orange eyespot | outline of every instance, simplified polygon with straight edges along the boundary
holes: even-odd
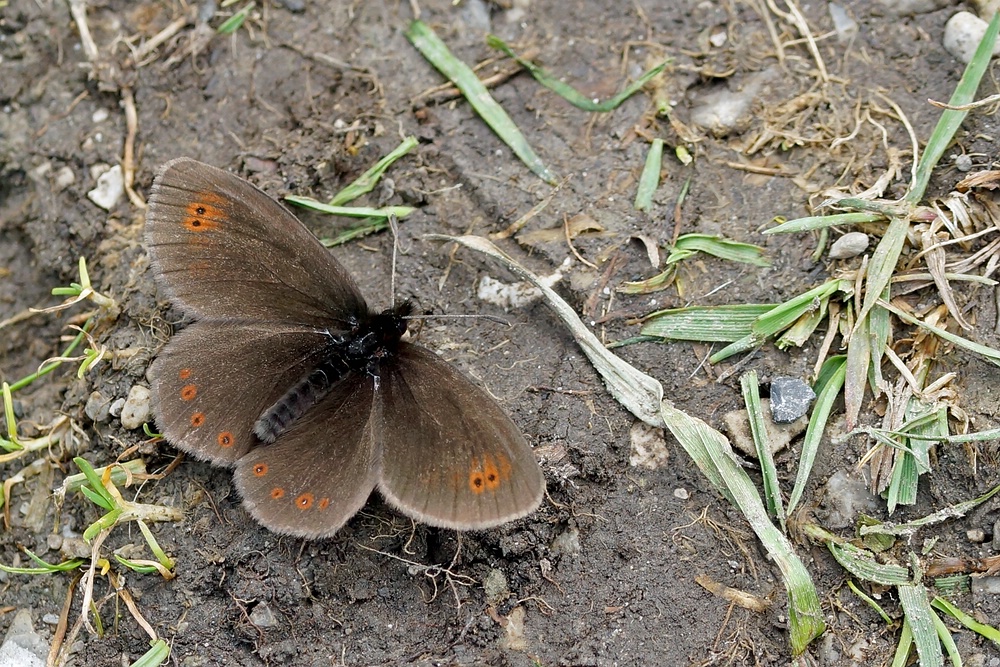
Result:
[[[205,414],[200,412],[196,412],[191,415],[190,422],[192,427],[197,428],[203,425],[205,421]]]
[[[197,393],[197,386],[193,384],[188,384],[181,388],[180,395],[181,400],[186,401],[192,400],[196,397]]]
[[[295,502],[297,507],[301,510],[306,510],[311,508],[314,502],[314,498],[313,494],[308,492],[302,494],[296,498]]]
[[[190,378],[192,374],[191,368],[184,368],[179,371],[178,375],[180,380],[186,380]]]
[[[265,476],[268,472],[268,465],[262,462],[254,465],[253,470],[253,474],[257,477],[261,477]]]
[[[319,500],[318,505],[318,509],[323,510],[327,509],[330,505],[330,501],[328,497],[324,497]]]
[[[270,495],[272,499],[277,500],[283,498],[285,494],[285,490],[280,487],[274,487],[271,491]]]
[[[218,433],[217,440],[219,446],[225,448],[231,447],[234,443],[234,437],[232,433],[227,431]]]
[[[198,193],[197,196],[202,200],[188,204],[186,208],[186,216],[183,223],[188,230],[196,232],[202,232],[217,229],[220,221],[225,217],[222,212],[216,205],[220,200],[217,194],[211,193]]]

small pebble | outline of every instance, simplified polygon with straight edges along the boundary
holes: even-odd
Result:
[[[673,492],[674,497],[683,500],[689,499],[690,495],[687,489],[680,487],[682,488],[676,488]]]
[[[88,198],[101,208],[109,210],[115,206],[124,193],[124,180],[122,170],[120,165],[115,165],[97,178],[97,187],[87,193]]]
[[[789,423],[793,422],[806,414],[812,402],[816,397],[815,393],[807,383],[798,378],[776,377],[771,381],[771,389],[770,404],[772,419],[775,423]]]
[[[828,5],[828,10],[834,25],[835,32],[837,33],[838,42],[843,43],[847,43],[857,35],[858,31],[858,24],[852,19],[843,6],[836,3],[830,2]]]
[[[100,391],[94,391],[89,396],[84,409],[85,413],[93,422],[98,423],[107,422],[110,416],[110,402]]]
[[[978,528],[968,529],[966,534],[968,540],[972,543],[976,544],[980,544],[986,541],[986,537],[985,532],[981,529]]]
[[[868,247],[869,243],[869,239],[868,235],[862,232],[849,232],[837,239],[832,245],[829,252],[830,259],[845,259],[857,256],[864,252]]]
[[[966,64],[970,62],[978,46],[984,35],[988,25],[986,21],[969,12],[958,12],[949,19],[945,27],[943,39],[943,46],[950,54],[960,61]],[[1000,55],[1000,44],[996,44],[993,51],[993,55]]]
[[[483,581],[483,587],[487,603],[494,606],[508,599],[511,595],[506,577],[502,571],[496,568],[491,568],[487,574]]]
[[[971,157],[965,154],[961,154],[953,157],[955,168],[962,173],[970,171],[973,167],[973,161]]]
[[[582,548],[580,540],[580,534],[578,528],[571,525],[554,538],[550,547],[550,551],[554,554],[575,554],[580,552]]]
[[[265,603],[261,603],[256,605],[250,615],[250,620],[252,624],[260,628],[269,627],[273,627],[277,625],[278,621],[270,607]]]
[[[1000,553],[1000,518],[995,523],[993,528],[992,543],[992,547],[994,551]]]
[[[98,108],[92,115],[92,122],[96,124],[105,121],[109,116],[108,110],[103,108]]]
[[[42,622],[46,624],[55,626],[59,624],[59,615],[52,613],[48,613],[42,616]]]
[[[652,427],[638,420],[630,430],[630,440],[631,444],[629,458],[629,464],[634,467],[642,467],[653,470],[663,467],[668,462],[669,454],[663,429]]]
[[[112,402],[109,408],[110,415],[114,417],[118,417],[121,413],[126,400],[127,399],[119,397]]]
[[[121,410],[121,421],[123,428],[130,430],[138,428],[148,421],[150,412],[151,396],[149,389],[141,385],[134,385],[130,390],[127,398]]]
[[[73,184],[76,179],[74,171],[68,166],[63,166],[54,174],[53,181],[53,187],[58,192],[63,190]]]

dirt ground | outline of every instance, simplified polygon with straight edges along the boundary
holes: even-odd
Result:
[[[95,288],[119,302],[120,315],[100,328],[96,339],[114,354],[79,380],[71,364],[15,393],[15,409],[26,438],[64,414],[80,429],[11,489],[10,528],[0,531],[0,563],[26,562],[22,546],[55,563],[99,513],[78,494],[56,509],[48,494],[74,469],[73,454],[105,466],[127,451],[161,473],[177,452],[104,414],[87,416],[87,400],[110,403],[146,381],[147,366],[183,318],[156,292],[142,240],[143,210],[124,196],[107,212],[86,198],[97,182],[93,166],[121,164],[128,131],[123,101],[131,91],[137,111],[134,190],[144,199],[158,165],[184,155],[235,171],[276,197],[295,194],[327,199],[412,133],[419,148],[390,169],[387,182],[359,203],[414,205],[418,210],[401,225],[395,296],[433,313],[502,315],[513,327],[439,320],[423,327],[420,339],[488,387],[535,446],[546,475],[549,494],[536,514],[498,529],[462,534],[412,524],[373,495],[366,508],[331,539],[313,542],[276,536],[254,523],[240,503],[229,472],[187,459],[162,479],[127,490],[127,497],[184,509],[184,521],[152,525],[159,544],[176,559],[176,579],[126,572],[123,584],[152,628],[172,645],[171,665],[385,665],[412,664],[567,665],[789,664],[782,580],[739,513],[722,500],[675,443],[665,467],[629,467],[631,416],[607,395],[599,378],[550,312],[539,304],[506,312],[475,297],[481,277],[512,278],[479,256],[421,238],[427,233],[496,233],[551,196],[526,229],[560,228],[565,219],[586,213],[604,230],[572,239],[576,251],[597,269],[576,259],[562,236],[502,241],[505,250],[542,275],[573,259],[557,289],[610,342],[638,334],[634,316],[676,305],[778,302],[822,282],[843,265],[813,258],[814,234],[763,237],[760,230],[776,217],[804,216],[822,187],[871,183],[887,166],[887,146],[904,152],[904,176],[886,196],[897,196],[907,179],[909,139],[890,99],[925,140],[940,114],[926,99],[947,100],[964,67],[940,46],[944,25],[955,7],[900,18],[867,0],[844,4],[861,28],[853,42],[837,41],[825,2],[803,6],[831,78],[819,87],[814,61],[796,31],[759,2],[579,2],[421,2],[422,17],[467,64],[498,56],[483,43],[486,31],[538,53],[537,61],[591,97],[607,98],[654,63],[673,59],[657,91],[644,90],[607,115],[580,111],[520,73],[492,90],[562,184],[555,190],[525,168],[462,100],[426,91],[444,81],[403,36],[413,8],[402,2],[309,3],[295,0],[259,1],[244,26],[228,37],[213,32],[239,5],[110,0],[88,3],[87,20],[102,63],[94,74],[66,1],[12,0],[0,12],[0,320],[59,301],[49,290],[77,280],[77,258],[86,257]],[[708,345],[647,343],[620,348],[623,358],[661,381],[676,406],[720,428],[722,414],[740,407],[739,373],[809,377],[819,341],[785,353],[766,346],[749,359],[708,366]],[[822,546],[801,539],[795,545],[818,587],[829,631],[805,656],[817,665],[889,664],[898,634],[846,588],[847,576]],[[655,275],[639,235],[664,247],[677,228],[764,245],[773,264],[766,270],[704,258],[685,264],[679,289],[634,297],[615,292],[620,283]],[[938,448],[933,471],[921,479],[918,505],[899,509],[892,520],[915,518],[985,491],[998,481],[998,448],[979,442],[976,474],[963,447]],[[60,351],[86,305],[13,322],[0,330],[0,373],[7,382],[23,377]],[[104,637],[80,632],[72,665],[123,665],[148,650],[149,637],[98,576]],[[0,633],[23,607],[48,642],[73,577],[4,575],[0,579]],[[951,350],[938,371],[957,370],[962,405],[978,430],[996,426],[1000,384],[994,365]],[[391,237],[381,233],[332,249],[376,307],[390,304]],[[987,556],[1000,508],[996,498],[970,514],[920,534],[938,556]],[[693,127],[691,112],[714,93],[742,90],[763,73],[766,82],[739,126],[719,134]],[[802,511],[824,522],[826,479],[839,471],[854,472],[868,442],[827,438]],[[967,152],[981,169],[995,159],[996,116],[973,114],[947,155]],[[667,157],[651,213],[636,212],[631,204],[651,137],[667,139]],[[960,288],[973,339],[998,347],[996,303],[989,289]],[[694,582],[698,574],[771,601],[763,614],[732,605]],[[955,634],[968,665],[996,665],[1000,650],[970,632]],[[652,109],[654,94],[665,95],[698,141],[687,141]],[[132,543],[137,557],[150,558],[135,527],[122,527],[104,543],[105,555]],[[1000,618],[997,595],[956,599],[984,620]],[[191,18],[170,40],[134,61],[137,48],[184,15]],[[303,213],[302,220],[321,237],[337,232],[343,220]],[[946,194],[961,176],[945,159],[929,194]],[[794,480],[797,446],[778,456],[784,484]],[[831,148],[868,111],[874,117],[847,146]],[[696,157],[687,167],[671,156],[680,142]],[[0,467],[5,480],[34,460],[25,458]],[[80,616],[79,588],[68,618],[71,627]],[[874,406],[866,405],[862,421],[877,423]],[[865,511],[887,519],[883,501]],[[997,92],[988,73],[981,95]],[[771,33],[787,47],[779,59]]]

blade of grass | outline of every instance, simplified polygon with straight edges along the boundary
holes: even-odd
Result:
[[[651,143],[640,179],[634,205],[635,210],[647,212],[652,209],[652,198],[659,184],[664,142],[659,138],[655,138]]]
[[[683,253],[702,252],[726,260],[764,267],[768,267],[772,264],[764,257],[765,249],[760,246],[730,240],[715,235],[691,233],[680,236],[666,262],[668,264],[678,260],[673,259],[674,253]]]
[[[992,626],[980,623],[960,609],[951,604],[947,599],[936,596],[931,602],[932,607],[949,614],[965,627],[979,634],[1000,647],[1000,630]]]
[[[495,101],[487,89],[471,69],[453,55],[431,28],[420,20],[414,20],[405,31],[405,35],[418,51],[459,89],[472,107],[494,131],[514,152],[530,170],[552,186],[558,182],[556,177],[544,164],[528,143],[524,136],[501,106]]]
[[[945,109],[941,116],[918,163],[914,187],[906,194],[904,200],[915,205],[922,199],[934,168],[949,145],[968,112],[951,109]],[[973,101],[982,78],[990,62],[1000,26],[1000,13],[993,16],[972,58],[968,64],[949,102],[949,106],[960,106]]]
[[[771,517],[778,518],[782,531],[786,530],[786,515],[784,510],[778,478],[762,408],[756,371],[751,371],[741,377],[741,387],[748,414],[752,436],[761,468],[766,506]]]
[[[838,544],[829,539],[826,543],[831,553],[841,566],[856,577],[863,580],[887,586],[901,586],[910,583],[910,573],[907,568],[897,565],[879,563],[872,552],[856,547],[849,543]]]
[[[851,225],[884,221],[886,217],[881,214],[864,212],[851,212],[853,213],[834,214],[822,216],[810,216],[787,221],[777,226],[764,230],[763,234],[771,234],[792,233],[816,230],[839,225]]]
[[[1000,352],[994,349],[969,340],[948,331],[927,323],[909,314],[886,301],[881,301],[880,305],[890,311],[905,322],[913,324],[932,332],[937,336],[962,348],[978,354],[994,364],[1000,365]]]
[[[520,57],[502,40],[493,34],[488,34],[486,40],[488,46],[501,51],[515,60],[530,73],[539,83],[562,97],[572,105],[589,112],[610,112],[640,89],[654,77],[663,71],[669,61],[666,61],[644,73],[641,77],[612,98],[603,102],[598,102],[587,97],[569,85],[527,60]]]
[[[286,196],[284,200],[295,205],[328,214],[346,217],[359,218],[366,218],[371,217],[383,219],[388,219],[391,215],[401,220],[411,214],[416,208],[405,206],[388,206],[380,208],[333,206],[308,197],[296,196]]]
[[[414,149],[418,144],[417,138],[408,135],[397,148],[381,159],[372,167],[350,184],[337,193],[327,204],[331,206],[341,206],[374,189],[384,172],[396,161]]]
[[[647,316],[640,331],[642,335],[656,336],[667,339],[706,342],[731,342],[741,339],[751,333],[753,323],[758,317],[774,308],[772,304],[734,304],[732,305],[703,307],[699,306],[658,311]]]
[[[926,590],[922,584],[906,584],[897,586],[897,591],[905,617],[910,627],[920,660],[921,667],[943,667],[944,659],[938,634],[933,618],[935,615],[929,604]]]
[[[794,486],[789,499],[787,513],[791,513],[796,507],[804,492],[822,440],[823,433],[836,400],[844,383],[846,372],[846,358],[841,355],[828,358],[821,368],[813,388],[817,396],[804,438]]]
[[[227,35],[236,32],[242,25],[252,9],[255,7],[255,2],[250,2],[238,11],[231,17],[222,23],[217,29],[217,33]]]

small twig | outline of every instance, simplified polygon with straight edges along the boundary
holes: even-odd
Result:
[[[69,0],[70,11],[79,32],[84,52],[87,58],[91,63],[95,63],[99,55],[97,46],[93,39],[88,25],[86,13],[86,0]]]
[[[137,132],[138,119],[134,96],[131,88],[125,86],[122,90],[122,103],[124,110],[127,132],[124,143],[122,164],[125,189],[133,205],[140,209],[146,210],[146,202],[135,191],[133,187],[135,174],[134,155],[134,149]]]

